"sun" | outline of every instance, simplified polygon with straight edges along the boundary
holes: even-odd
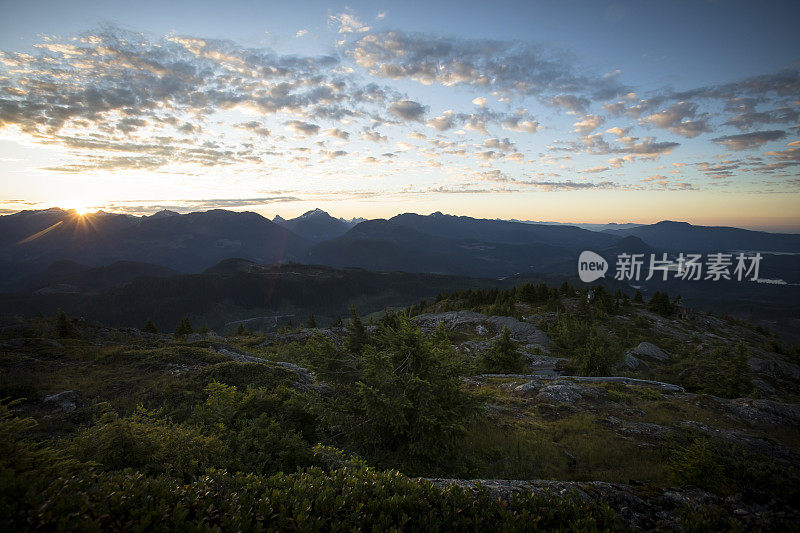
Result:
[[[91,208],[82,203],[72,203],[63,207],[69,210],[74,210],[78,216],[82,217],[89,214],[94,213],[96,209]]]

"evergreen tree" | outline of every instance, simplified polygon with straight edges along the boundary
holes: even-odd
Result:
[[[56,316],[56,329],[59,338],[68,338],[77,337],[78,333],[72,322],[63,310],[59,309]]]
[[[355,415],[345,427],[352,440],[367,453],[395,461],[399,459],[407,461],[411,469],[420,465],[440,465],[454,457],[468,419],[474,412],[477,403],[462,389],[459,376],[464,363],[451,346],[446,334],[442,330],[431,336],[423,335],[406,314],[397,317],[397,328],[385,330],[374,345],[366,346],[363,360],[364,368],[361,380],[355,387],[355,400],[352,406]]]
[[[199,327],[197,331],[199,334],[203,335],[207,334],[210,330],[210,328],[206,325],[204,324]]]
[[[317,327],[317,323],[314,316],[313,312],[312,312],[309,317],[308,321],[307,322],[307,327],[310,328],[315,328]]]
[[[354,354],[360,354],[367,340],[366,330],[358,313],[353,305],[350,306],[350,321],[348,325],[348,335],[345,341],[345,345],[348,351]]]
[[[194,330],[188,317],[184,316],[179,323],[175,331],[175,336],[185,336],[193,333]]]
[[[155,325],[151,318],[148,318],[144,326],[143,331],[148,333],[157,334],[159,333],[159,331]]]
[[[246,328],[243,323],[239,323],[239,324],[236,330],[236,336],[248,336],[250,333]]]
[[[657,291],[653,296],[648,304],[649,309],[662,315],[663,316],[668,316],[672,315],[674,310],[673,305],[670,301],[668,294],[664,292]]]
[[[633,303],[642,304],[643,302],[643,297],[641,291],[637,289],[633,298]]]
[[[518,352],[516,345],[510,336],[510,330],[505,326],[499,336],[494,342],[490,350],[484,355],[483,364],[484,370],[488,373],[520,373],[524,371],[526,367],[526,363],[524,355]]]

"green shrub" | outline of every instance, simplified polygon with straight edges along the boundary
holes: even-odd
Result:
[[[718,488],[723,478],[723,470],[719,460],[707,439],[698,439],[689,445],[678,449],[674,452],[668,467],[678,482],[682,484],[688,484],[713,491]]]
[[[140,409],[130,418],[121,418],[112,413],[107,413],[95,424],[78,433],[71,441],[69,448],[78,460],[96,463],[110,470],[133,468],[149,474],[165,474],[185,480],[203,472],[212,466],[225,467],[230,454],[229,449],[218,438],[201,434],[197,429],[160,420],[151,412]]]
[[[524,372],[527,366],[525,356],[517,351],[516,343],[510,339],[510,332],[507,327],[503,327],[501,334],[493,344],[491,348],[483,357],[482,366],[485,373],[520,373]]]

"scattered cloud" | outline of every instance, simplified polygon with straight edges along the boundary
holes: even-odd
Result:
[[[758,131],[742,134],[725,136],[712,139],[713,142],[723,145],[733,150],[748,150],[762,146],[768,142],[782,139],[786,137],[786,132],[781,130],[771,130],[769,131]]]
[[[284,123],[286,127],[292,130],[299,135],[304,136],[316,135],[319,131],[320,128],[319,125],[298,120],[291,120]]]
[[[392,103],[388,108],[389,112],[404,120],[411,121],[421,121],[425,115],[426,107],[417,102],[410,100],[400,100]]]
[[[586,115],[579,121],[573,124],[575,132],[585,135],[597,129],[599,126],[605,122],[605,118],[598,115]]]

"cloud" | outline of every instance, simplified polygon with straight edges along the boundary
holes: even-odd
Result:
[[[511,131],[530,133],[534,133],[538,130],[539,126],[538,122],[530,120],[523,120],[522,118],[515,116],[511,116],[502,120],[501,124],[504,129]]]
[[[548,101],[551,106],[562,108],[574,113],[585,113],[591,102],[588,98],[575,96],[576,95],[558,95],[553,97]]]
[[[392,103],[388,108],[389,112],[404,120],[413,121],[421,121],[425,115],[426,107],[417,102],[410,100],[400,100]]]
[[[376,131],[372,130],[368,130],[363,132],[361,136],[362,139],[378,143],[387,141],[387,136],[383,135]]]
[[[579,121],[573,124],[574,128],[574,131],[580,133],[584,135],[590,133],[599,127],[603,123],[605,122],[605,118],[601,116],[597,115],[586,115]]]
[[[330,25],[337,28],[338,33],[344,34],[370,32],[370,27],[365,25],[354,15],[350,13],[341,13],[336,15],[330,15],[328,21]]]
[[[308,35],[308,30],[304,29],[302,29],[297,31],[295,36],[299,38],[305,36],[307,33]]]
[[[472,103],[477,106],[482,107],[486,107],[487,105],[487,99],[483,97],[476,97],[476,98],[472,100]]]
[[[795,141],[787,144],[787,149],[779,151],[769,151],[764,154],[785,162],[800,162],[800,141]]]
[[[741,130],[745,130],[763,124],[791,124],[797,122],[800,118],[800,111],[790,107],[782,107],[767,111],[756,111],[756,99],[750,98],[737,98],[729,101],[728,109],[739,112],[724,123],[724,124],[736,127]]]
[[[759,131],[742,134],[719,137],[711,140],[714,142],[725,146],[733,150],[746,150],[759,147],[770,141],[779,140],[786,136],[786,132],[781,130],[771,130],[769,131]]]
[[[437,117],[432,118],[426,121],[426,125],[430,126],[438,131],[444,131],[455,127],[454,114],[452,110],[448,110],[441,115]]]
[[[338,128],[330,128],[323,131],[326,136],[337,138],[344,140],[348,140],[350,136],[349,132],[342,130]]]
[[[292,130],[299,135],[304,136],[316,135],[319,131],[320,127],[316,124],[305,122],[298,120],[291,120],[283,123],[288,128]]]
[[[256,121],[248,121],[250,122],[241,123],[237,124],[236,127],[252,132],[252,133],[261,137],[268,137],[271,133],[267,127],[261,123]]]
[[[498,149],[504,152],[508,152],[516,150],[515,143],[511,142],[507,137],[501,140],[497,138],[490,138],[484,140],[483,145],[484,147]]]
[[[626,136],[631,128],[611,127],[604,132],[614,135],[618,139]]]
[[[581,173],[598,173],[606,171],[610,170],[609,169],[609,167],[605,166],[593,166],[595,167],[588,168],[581,171]]]
[[[445,38],[433,35],[392,31],[368,34],[347,45],[346,51],[358,65],[368,70],[371,75],[393,79],[411,79],[426,85],[435,83],[446,86],[464,85],[482,89],[491,89],[510,94],[529,95],[541,95],[549,93],[567,93],[602,99],[628,91],[613,78],[579,73],[577,67],[563,52],[528,43],[474,39]]]
[[[666,109],[643,118],[642,122],[651,124],[688,138],[693,138],[701,133],[712,131],[707,123],[707,114],[697,120],[683,120],[687,118],[695,118],[697,110],[697,105],[686,101],[682,101],[670,106]]]

